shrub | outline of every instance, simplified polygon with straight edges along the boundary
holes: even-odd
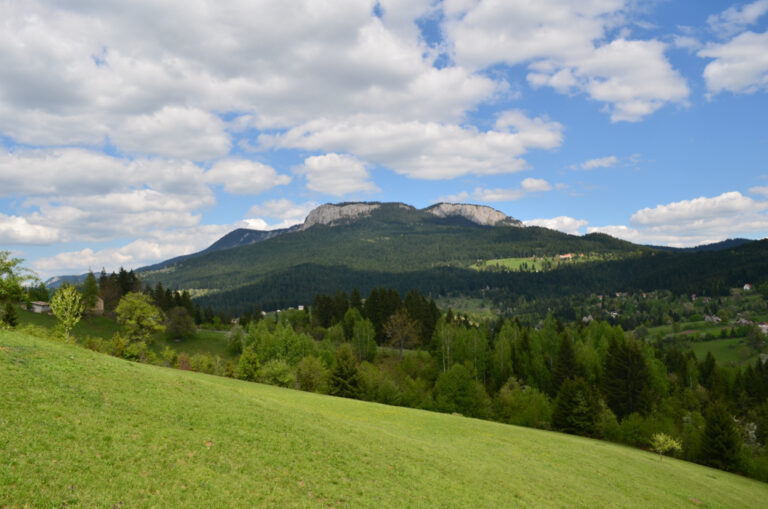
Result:
[[[287,362],[282,359],[272,359],[260,367],[258,374],[258,379],[260,382],[283,387],[293,387],[296,381],[296,377]]]

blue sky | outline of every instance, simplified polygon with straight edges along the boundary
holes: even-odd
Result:
[[[421,208],[443,200],[487,204],[523,221],[581,235],[597,230],[638,243],[689,246],[735,237],[764,238],[768,230],[768,0],[749,2],[604,0],[572,1],[452,0],[222,1],[78,2],[67,5],[51,0],[6,1],[0,6],[0,249],[11,251],[42,277],[141,266],[202,249],[236,227],[275,228],[301,222],[308,211],[321,203],[347,201],[401,201]]]

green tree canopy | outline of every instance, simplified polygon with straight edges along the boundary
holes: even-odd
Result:
[[[735,424],[733,417],[724,404],[720,402],[715,402],[710,407],[706,417],[706,423],[701,450],[701,460],[706,464],[724,470],[733,471],[738,470],[742,441]]]
[[[329,382],[329,390],[330,394],[341,397],[354,398],[358,397],[360,392],[360,377],[357,364],[357,360],[352,346],[348,343],[344,343],[339,347],[336,357],[336,363],[330,375]]]
[[[22,300],[24,296],[24,291],[22,287],[22,283],[37,279],[32,272],[25,268],[21,267],[22,259],[18,258],[10,258],[10,251],[0,251],[0,301],[4,301],[17,302]]]
[[[167,336],[171,339],[190,339],[194,337],[197,331],[193,318],[189,313],[185,307],[177,306],[168,311],[166,319],[166,330]]]
[[[84,310],[84,303],[81,295],[73,286],[65,285],[58,290],[53,296],[50,304],[51,310],[57,319],[66,339],[69,340],[71,331],[80,320]]]
[[[162,324],[163,320],[162,313],[153,303],[150,297],[140,293],[130,292],[122,297],[116,309],[118,321],[124,328],[131,342],[148,342],[154,332],[161,332],[166,329]]]

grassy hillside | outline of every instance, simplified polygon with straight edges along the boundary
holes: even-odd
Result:
[[[71,346],[47,341],[12,332],[0,332],[0,507],[177,507],[349,506],[354,507],[606,507],[760,507],[768,497],[767,484],[669,458],[660,464],[657,455],[602,442],[454,416],[359,402],[132,363]]]

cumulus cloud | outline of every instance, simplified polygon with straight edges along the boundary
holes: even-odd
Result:
[[[110,131],[110,139],[123,151],[135,154],[152,154],[167,157],[194,160],[209,160],[224,156],[229,152],[231,145],[229,136],[224,129],[224,123],[215,115],[198,109],[167,106],[150,114],[127,117]]]
[[[722,37],[728,37],[743,30],[748,26],[753,24],[768,11],[768,0],[758,0],[752,3],[740,6],[733,6],[718,14],[711,15],[707,18],[707,22],[713,31]]]
[[[127,159],[113,157],[81,149],[21,150],[11,153],[0,154],[0,196],[24,197],[18,216],[14,221],[15,243],[45,243],[90,240],[102,241],[133,235],[142,235],[147,229],[195,226],[200,220],[198,210],[215,204],[214,195],[206,183],[203,170],[190,162],[155,159]]]
[[[142,238],[118,247],[110,247],[98,250],[90,248],[63,252],[51,257],[40,258],[31,263],[31,267],[44,278],[54,275],[84,273],[90,268],[95,271],[103,267],[109,272],[117,270],[122,266],[135,268],[152,264],[167,259],[182,255],[189,254],[202,250],[236,227],[245,225],[239,223],[234,225],[197,225],[193,227],[170,230],[152,230]]]
[[[223,9],[206,0],[191,5],[182,0],[143,3],[114,1],[67,3],[33,0],[3,3],[0,12],[4,22],[0,46],[0,130],[17,141],[33,145],[100,145],[108,137],[122,152],[206,160],[226,154],[231,140],[215,112],[235,112],[249,117],[259,128],[284,128],[317,118],[363,112],[393,118],[425,119],[440,122],[458,122],[467,109],[494,96],[505,84],[455,65],[437,68],[433,65],[437,55],[425,43],[414,21],[432,8],[430,1],[408,2],[389,0],[379,4],[384,13],[380,18],[373,14],[375,1],[344,0],[320,6],[314,1],[278,2],[268,0],[234,3]]]
[[[597,158],[588,160],[584,162],[579,165],[582,169],[589,170],[599,168],[605,168],[615,166],[619,161],[616,156],[606,156],[608,157]]]
[[[588,225],[588,221],[581,219],[577,219],[567,216],[558,216],[553,218],[538,218],[524,221],[525,226],[538,226],[543,227],[573,235],[578,235],[582,234],[582,228]]]
[[[761,34],[751,32],[745,32],[722,44],[710,43],[697,53],[698,57],[715,59],[705,66],[703,75],[707,84],[707,88],[710,93],[715,94],[725,91],[737,93],[753,93],[762,89],[768,89],[768,31]]]
[[[533,178],[525,178],[518,188],[503,188],[487,189],[479,187],[474,190],[471,194],[465,191],[457,194],[442,197],[437,201],[442,202],[462,202],[471,199],[480,202],[494,202],[517,201],[532,193],[546,192],[552,190],[552,186],[546,180]]]
[[[8,216],[4,214],[0,214],[0,243],[9,244],[38,244],[42,245],[54,243],[60,239],[59,231],[55,228],[30,223],[26,218],[15,216]]]
[[[413,178],[432,179],[453,178],[471,173],[479,175],[505,173],[523,170],[527,165],[521,157],[530,149],[552,149],[562,144],[563,125],[545,118],[530,118],[519,112],[513,111],[501,114],[495,130],[483,132],[471,127],[429,122],[392,122],[376,118],[356,116],[334,121],[323,119],[312,121],[277,135],[261,135],[259,140],[263,147],[296,148],[353,154],[370,163],[386,167]]]
[[[684,200],[641,210],[631,216],[629,225],[611,225],[588,227],[588,233],[601,232],[633,242],[648,244],[667,245],[677,247],[693,246],[720,241],[730,237],[749,235],[768,230],[768,216],[765,212],[768,207],[768,202],[756,201],[735,191],[726,193],[713,197],[702,197],[690,200]]]
[[[758,202],[733,190],[713,198],[701,197],[691,200],[685,200],[664,205],[659,205],[653,208],[645,208],[632,215],[630,221],[633,225],[644,226],[654,226],[685,222],[697,221],[712,218],[720,218],[758,212],[768,208],[768,202]]]
[[[258,162],[242,159],[227,159],[215,163],[212,168],[205,173],[205,180],[210,183],[222,185],[227,192],[234,194],[257,194],[279,185],[284,185],[291,182],[291,176],[278,174],[272,167]]]
[[[310,211],[319,205],[315,202],[295,203],[288,199],[282,198],[283,199],[271,200],[252,206],[246,214],[245,222],[250,225],[250,228],[261,230],[269,230],[289,227],[303,222]],[[266,218],[274,220],[277,219],[279,222],[272,225],[262,218]]]
[[[307,157],[300,168],[295,169],[297,173],[305,176],[307,183],[307,188],[314,191],[339,196],[357,192],[375,192],[380,190],[371,180],[369,173],[364,162],[350,155],[333,153],[329,153],[324,155]]]
[[[624,36],[605,42],[608,29],[616,27],[626,2],[615,0],[576,3],[563,0],[552,0],[540,2],[500,2],[488,0],[474,2],[447,2],[445,29],[452,43],[455,60],[466,68],[482,69],[501,62],[510,65],[529,65],[528,81],[533,86],[549,86],[561,93],[586,92],[591,98],[605,103],[613,121],[638,121],[669,103],[683,103],[690,93],[686,82],[665,57],[666,45],[656,40],[628,40]]]

